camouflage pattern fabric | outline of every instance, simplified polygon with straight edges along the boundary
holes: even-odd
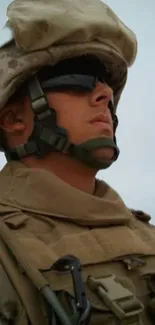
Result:
[[[137,51],[137,42],[134,33],[127,27],[123,23],[109,7],[101,1],[87,0],[41,0],[15,0],[9,6],[7,11],[8,19],[7,25],[12,31],[14,40],[0,47],[0,110],[4,107],[10,97],[19,87],[28,78],[44,65],[54,65],[61,60],[85,54],[94,54],[105,63],[111,81],[111,85],[114,91],[115,106],[117,106],[120,96],[126,82],[127,72],[127,68],[131,66],[135,59]]]

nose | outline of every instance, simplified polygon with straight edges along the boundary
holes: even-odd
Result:
[[[106,104],[108,108],[108,105],[111,100],[112,100],[113,96],[113,92],[112,88],[111,88],[105,83],[97,82],[96,86],[92,92],[90,93],[89,100],[90,105],[95,106],[99,106],[103,104],[105,105]]]

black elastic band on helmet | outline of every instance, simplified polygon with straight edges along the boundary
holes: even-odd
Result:
[[[78,89],[92,91],[94,88],[98,79],[92,76],[84,75],[79,75],[71,74],[73,75],[68,75],[60,76],[53,78],[50,79],[42,82],[41,85],[43,90],[51,90],[49,91],[56,89],[56,90],[67,89]]]

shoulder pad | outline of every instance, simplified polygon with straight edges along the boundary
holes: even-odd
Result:
[[[2,324],[3,325],[12,324],[12,323],[15,319],[18,312],[18,304],[17,295],[6,273],[2,265],[0,263],[0,325]]]
[[[135,217],[141,221],[146,222],[148,223],[151,219],[151,216],[148,214],[140,210],[138,210],[130,209],[130,210]]]

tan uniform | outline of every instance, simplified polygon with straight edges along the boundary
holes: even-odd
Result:
[[[62,256],[70,254],[79,258],[83,267],[83,278],[86,284],[86,291],[93,307],[93,312],[90,325],[134,324],[154,324],[147,315],[147,306],[153,303],[153,284],[155,268],[155,228],[149,224],[149,216],[139,212],[131,212],[125,205],[117,193],[102,181],[97,181],[95,197],[71,187],[47,171],[36,169],[30,169],[18,162],[14,162],[7,165],[0,174],[0,211],[1,219],[9,229],[12,237],[17,242],[20,251],[48,280],[53,290],[65,290],[73,295],[73,288],[70,274],[51,271],[50,268],[55,261]],[[36,325],[45,325],[47,320],[43,320],[42,304],[37,301],[39,295],[15,261],[10,260],[11,252],[6,247],[6,255],[1,248],[1,284],[0,304],[1,314],[4,314],[5,309],[9,310],[11,315],[17,315],[15,324],[28,325],[27,313],[34,314],[38,309],[39,321]],[[120,320],[118,316],[122,313],[135,312],[140,314],[141,323],[137,319],[137,315]],[[106,302],[105,287],[107,285],[107,292],[114,302]],[[22,308],[27,300],[29,311]],[[124,307],[130,301],[130,310]],[[6,261],[12,261],[9,268]],[[19,276],[15,272],[16,267],[18,268]],[[145,306],[143,312],[141,303]],[[11,283],[7,277],[6,272],[11,280]],[[125,292],[124,287],[130,291]],[[95,284],[98,278],[99,284]],[[102,286],[105,290],[99,290]],[[135,308],[133,301],[137,303]],[[131,297],[126,292],[131,293]]]
[[[0,325],[49,325],[46,306],[38,291],[44,284],[49,283],[54,291],[64,291],[73,295],[73,286],[70,273],[51,270],[51,266],[59,258],[67,254],[73,255],[80,259],[83,269],[83,278],[86,285],[87,298],[92,302],[92,316],[90,325],[126,325],[151,324],[146,316],[146,310],[142,311],[142,302],[146,307],[154,295],[153,276],[155,268],[155,242],[154,229],[148,222],[148,216],[139,214],[135,216],[124,204],[119,195],[105,183],[97,181],[95,196],[89,195],[73,188],[61,181],[53,175],[45,171],[37,169],[29,169],[20,163],[15,162],[7,165],[0,175],[0,256],[1,260],[0,275]],[[15,93],[22,83],[44,66],[52,66],[63,60],[87,54],[94,55],[105,65],[110,85],[114,92],[114,104],[115,110],[126,82],[128,69],[134,62],[137,51],[137,41],[135,35],[103,1],[85,0],[58,0],[54,1],[48,0],[14,0],[9,6],[7,11],[9,28],[12,34],[11,38],[4,34],[0,43],[0,111],[4,107],[11,95]]]

